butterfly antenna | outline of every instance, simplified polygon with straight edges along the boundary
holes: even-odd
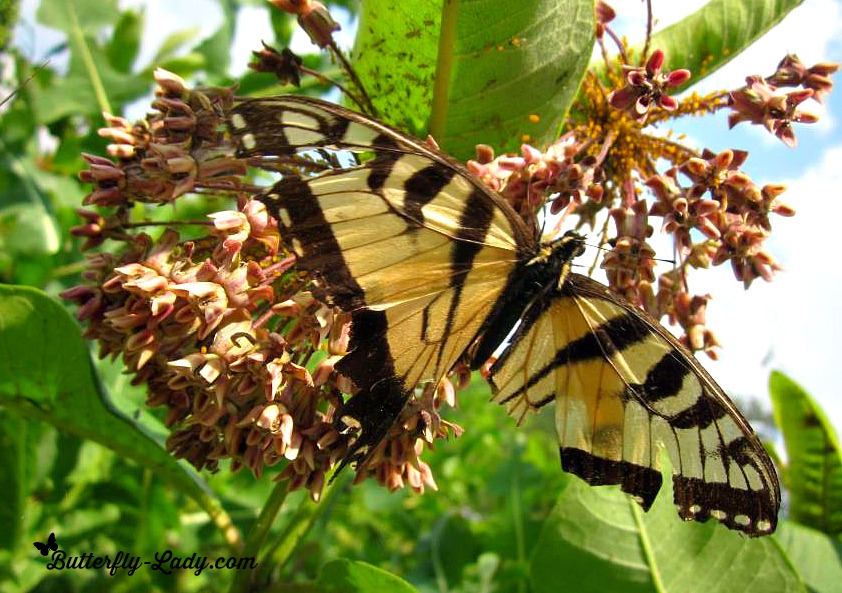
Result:
[[[6,97],[0,102],[0,108],[16,96],[22,88],[28,84],[40,71],[44,69],[49,62],[49,59],[45,59],[41,64],[37,66],[23,82]]]

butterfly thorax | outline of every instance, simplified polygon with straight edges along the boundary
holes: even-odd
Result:
[[[514,271],[509,288],[495,307],[494,311],[480,330],[473,344],[467,351],[465,357],[471,368],[476,369],[489,359],[499,345],[506,339],[531,303],[546,296],[548,292],[560,289],[569,273],[573,260],[585,251],[584,237],[573,231],[569,231],[562,236],[540,244],[538,251],[530,257],[524,258],[521,264]]]
[[[568,231],[563,236],[541,244],[539,253],[526,263],[527,269],[534,267],[530,274],[546,280],[555,279],[555,284],[558,289],[563,285],[574,259],[585,252],[584,237],[573,231]]]

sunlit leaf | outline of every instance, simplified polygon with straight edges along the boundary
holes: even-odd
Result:
[[[776,422],[783,433],[788,463],[785,473],[785,479],[790,495],[789,509],[791,518],[796,521],[825,533],[836,534],[842,532],[842,455],[838,438],[829,420],[810,395],[797,384],[781,373],[775,371],[770,378],[770,390]]]
[[[548,519],[533,554],[530,578],[534,593],[558,592],[562,578],[565,588],[578,593],[613,591],[667,593],[672,592],[691,593],[769,592],[802,591],[803,587],[785,556],[771,537],[750,539],[713,522],[703,524],[682,522],[672,502],[671,480],[664,468],[664,486],[649,513],[644,513],[631,498],[615,487],[590,487],[578,479],[563,492],[554,511]]]
[[[489,143],[499,151],[516,150],[524,140],[540,145],[554,138],[578,87],[591,52],[594,28],[593,2],[589,0],[537,0],[516,4],[502,0],[472,0],[442,5],[438,2],[376,0],[364,3],[355,50],[355,66],[381,118],[416,135],[432,134],[447,152],[461,159],[473,156],[476,143]]]
[[[790,521],[782,524],[774,537],[778,540],[805,583],[813,593],[837,593],[842,583],[842,544],[840,540],[794,522]]]

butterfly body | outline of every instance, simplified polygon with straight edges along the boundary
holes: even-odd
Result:
[[[375,120],[317,99],[290,96],[242,102],[234,108],[230,128],[241,145],[240,155],[271,159],[309,148],[345,149],[374,155],[362,164],[309,177],[289,174],[259,197],[279,224],[281,235],[313,278],[315,296],[352,314],[350,350],[335,368],[354,382],[357,391],[340,412],[345,422],[359,431],[347,461],[363,459],[385,437],[417,385],[439,381],[461,360],[478,369],[511,337],[489,371],[493,397],[517,420],[554,402],[562,467],[593,484],[618,484],[648,509],[661,486],[660,450],[665,449],[674,467],[675,502],[682,518],[704,520],[710,517],[753,536],[773,532],[781,496],[774,467],[747,421],[691,354],[658,322],[590,278],[570,272],[573,259],[584,250],[583,238],[573,232],[543,243],[538,229],[527,224],[503,198],[446,155]]]
[[[546,298],[549,292],[564,284],[570,272],[570,267],[573,259],[584,252],[584,238],[573,232],[568,232],[562,238],[542,244],[536,253],[528,255],[516,269],[506,292],[501,299],[495,311],[490,314],[479,334],[474,346],[466,354],[465,360],[473,371],[478,368],[493,355],[523,316],[524,312],[538,299]]]

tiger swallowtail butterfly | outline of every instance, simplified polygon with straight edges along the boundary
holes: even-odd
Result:
[[[773,464],[748,422],[696,359],[658,322],[589,277],[571,272],[571,263],[584,249],[583,237],[571,232],[546,242],[497,194],[450,157],[376,120],[322,100],[294,95],[241,101],[233,108],[229,123],[241,157],[285,158],[304,150],[323,148],[369,154],[366,162],[308,177],[288,173],[259,196],[279,225],[282,237],[314,280],[315,296],[352,314],[350,350],[335,368],[353,381],[358,391],[343,407],[340,417],[360,430],[344,463],[361,460],[384,438],[418,384],[440,381],[460,359],[478,369],[512,335],[488,375],[494,397],[520,422],[526,414],[553,402],[562,468],[593,485],[617,484],[648,510],[662,485],[659,450],[665,448],[673,467],[674,502],[682,519],[704,521],[711,517],[751,536],[770,534],[776,526],[781,493]]]

